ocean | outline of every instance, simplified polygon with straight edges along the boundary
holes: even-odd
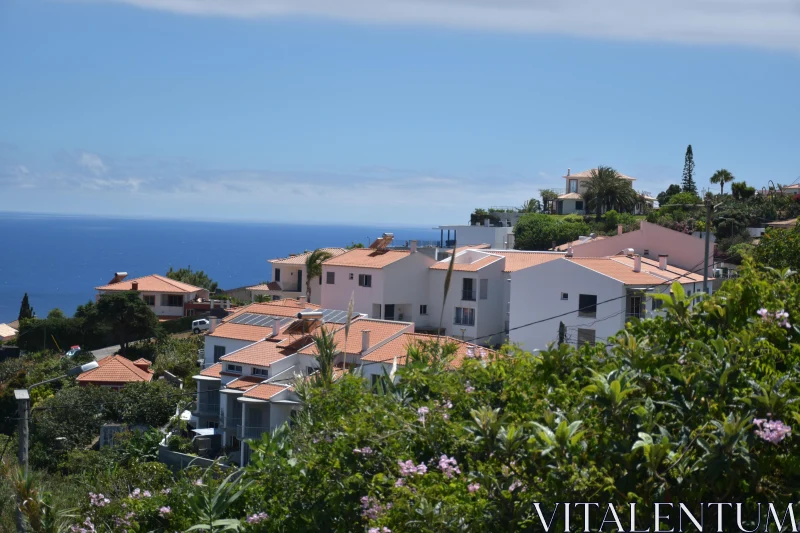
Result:
[[[396,242],[403,243],[408,240],[432,241],[439,239],[439,232],[429,228],[291,225],[287,224],[103,218],[99,217],[0,213],[0,323],[17,319],[21,300],[26,292],[37,316],[44,317],[52,308],[59,308],[71,317],[77,306],[95,298],[95,287],[108,283],[115,272],[124,271],[131,277],[166,273],[170,267],[203,270],[225,290],[270,280],[270,270],[267,260],[322,247],[344,247],[354,242],[367,244],[385,232],[394,232]]]

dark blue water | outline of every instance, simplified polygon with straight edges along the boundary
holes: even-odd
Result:
[[[396,243],[412,239],[430,240],[439,239],[439,232],[424,228],[284,225],[278,224],[115,219],[109,218],[0,213],[0,323],[17,319],[22,297],[26,291],[37,316],[43,317],[53,308],[59,308],[71,316],[78,305],[95,298],[94,287],[108,283],[116,271],[126,271],[131,278],[155,273],[165,274],[170,267],[180,268],[190,266],[195,270],[203,270],[223,288],[236,288],[271,279],[267,260],[321,247],[343,247],[353,242],[368,243],[384,232],[394,232]]]

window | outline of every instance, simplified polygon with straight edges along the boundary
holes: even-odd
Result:
[[[595,337],[596,333],[594,329],[586,329],[578,328],[578,335],[577,344],[579,347],[584,344],[588,344],[595,345]]]
[[[597,295],[589,295],[579,294],[579,308],[578,315],[585,317],[596,317],[597,311]]]
[[[644,249],[643,251],[643,255],[649,255],[650,252],[649,249]]]
[[[659,299],[652,298],[651,301],[651,309],[654,311],[661,309],[663,305],[663,301]]]
[[[349,273],[349,280],[353,280],[354,279],[354,275],[353,273]]]
[[[419,315],[427,315],[427,305],[420,305]]]
[[[146,304],[150,306],[155,306],[156,302],[156,300],[155,295],[145,295],[144,294],[143,299]]]
[[[220,358],[225,355],[226,351],[226,347],[225,346],[221,346],[215,345],[214,348],[214,363],[219,362]]]
[[[319,285],[322,285],[322,276],[320,276],[322,275],[318,276],[319,281]]]
[[[169,307],[183,307],[183,295],[171,295],[161,294],[161,305]]]
[[[474,288],[474,279],[470,278],[464,278],[462,281],[462,300],[467,301],[476,301],[476,294]]]
[[[577,193],[578,191],[578,180],[576,179],[570,179],[569,182],[569,188],[568,192],[571,193]]]
[[[582,201],[576,201],[575,205],[575,209],[578,210],[583,210],[584,208],[584,202]]]
[[[361,274],[359,274],[359,283],[358,281],[359,286],[366,287],[371,287],[371,283],[372,277],[371,275]]]
[[[335,272],[326,272],[326,284],[334,284],[335,282]]]
[[[481,300],[486,300],[488,297],[488,279],[480,279],[480,296],[479,296]]]
[[[281,272],[280,268],[275,268],[274,271],[274,281],[276,282],[280,282],[281,280]]]
[[[395,305],[393,304],[386,304],[384,307],[384,319],[387,320],[394,320],[395,318]]]
[[[568,293],[561,292],[561,300],[568,300],[569,296]]]
[[[242,373],[242,365],[228,364],[226,366],[226,371],[236,373]]]
[[[257,376],[269,377],[269,373],[268,369],[263,369],[254,367],[253,369],[252,367],[252,375]]]
[[[473,308],[455,307],[455,319],[454,323],[457,325],[461,325],[474,326],[475,322],[475,311]]]

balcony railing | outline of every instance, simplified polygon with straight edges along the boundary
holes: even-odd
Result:
[[[224,416],[221,420],[221,424],[224,429],[229,430],[236,430],[240,426],[242,421],[241,416],[235,417],[237,416]]]
[[[246,426],[238,425],[237,428],[237,437],[243,440],[248,439],[260,439],[262,434],[267,432],[270,430],[265,426]]]
[[[468,290],[464,289],[466,290],[462,290],[462,301],[476,301],[477,291],[473,290]]]
[[[217,402],[198,401],[196,407],[195,412],[199,414],[208,415],[219,415],[219,403]]]

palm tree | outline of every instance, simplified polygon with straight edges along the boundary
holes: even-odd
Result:
[[[519,210],[525,213],[537,213],[541,211],[541,204],[537,198],[531,198],[523,203],[523,204]]]
[[[720,194],[722,195],[724,192],[724,185],[729,182],[733,181],[735,178],[728,170],[724,169],[720,169],[714,173],[710,180],[711,184],[720,184],[721,190]]]
[[[597,221],[600,221],[604,210],[615,209],[621,212],[628,211],[634,207],[638,199],[638,195],[627,180],[623,179],[617,171],[611,167],[600,166],[591,171],[591,176],[587,184],[583,197],[588,209],[595,211]]]
[[[306,257],[306,285],[307,301],[311,303],[311,283],[313,279],[321,276],[322,272],[322,263],[333,256],[330,252],[320,249],[316,249]]]

